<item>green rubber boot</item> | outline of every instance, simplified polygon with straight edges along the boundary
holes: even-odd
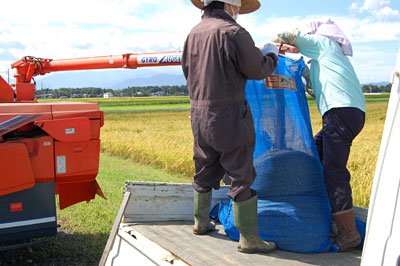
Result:
[[[193,229],[193,233],[197,235],[202,235],[210,231],[216,230],[215,229],[215,223],[211,222],[209,218],[210,207],[211,203],[211,199],[212,191],[205,193],[200,193],[196,191],[194,191],[194,219],[195,223]]]
[[[240,234],[240,238],[238,248],[238,252],[249,253],[268,253],[274,251],[276,248],[276,244],[273,242],[268,242],[261,240],[258,234],[257,223],[257,195],[247,200],[242,202],[233,202],[233,209],[235,226],[239,230]]]
[[[339,252],[342,252],[354,247],[358,246],[361,242],[361,237],[357,229],[355,222],[355,217],[353,207],[352,209],[338,212],[332,213],[332,217],[336,224],[337,230],[337,235],[332,242],[339,247]]]

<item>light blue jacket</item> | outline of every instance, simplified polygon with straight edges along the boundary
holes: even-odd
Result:
[[[306,34],[299,32],[295,44],[300,50],[302,54],[312,59],[311,63],[310,74],[311,81],[314,91],[318,108],[322,116],[327,111],[333,108],[344,107],[355,107],[365,112],[365,101],[358,78],[348,57],[344,55],[342,50],[339,44],[323,36]]]

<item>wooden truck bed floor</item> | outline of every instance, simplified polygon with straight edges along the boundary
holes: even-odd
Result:
[[[196,266],[215,265],[314,265],[327,265],[332,266],[337,265],[343,266],[360,265],[362,251],[359,249],[353,249],[347,252],[337,253],[303,254],[278,250],[266,255],[252,254],[245,254],[236,251],[237,242],[231,240],[227,237],[221,224],[217,224],[217,230],[206,235],[200,236],[192,234],[193,222],[187,221],[165,221],[161,222],[142,222],[129,224],[129,227],[139,232],[151,240],[172,253],[190,265]]]

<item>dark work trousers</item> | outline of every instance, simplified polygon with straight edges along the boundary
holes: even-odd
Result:
[[[206,193],[213,189],[219,189],[221,180],[226,172],[231,181],[231,187],[227,195],[236,202],[246,201],[257,193],[250,188],[256,178],[256,173],[253,164],[253,155],[255,147],[255,131],[251,111],[245,99],[242,99],[229,105],[229,109],[224,112],[216,112],[208,107],[209,103],[200,101],[191,101],[191,119],[194,138],[194,154],[193,158],[195,166],[195,173],[192,185],[195,190],[200,193]]]
[[[361,132],[365,122],[365,113],[357,108],[346,107],[342,108],[334,108],[327,111],[323,116],[323,128],[313,137],[323,166],[323,174],[328,195],[333,213],[353,208],[352,192],[350,184],[351,175],[347,168],[347,164],[353,139]]]

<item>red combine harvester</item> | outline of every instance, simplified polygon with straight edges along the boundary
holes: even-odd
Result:
[[[103,125],[104,121],[103,113],[95,103],[66,102],[38,103],[34,97],[35,86],[33,77],[51,72],[77,70],[117,68],[133,68],[151,66],[180,65],[181,52],[168,52],[166,53],[132,54],[125,54],[121,56],[109,56],[60,60],[43,59],[27,56],[12,64],[11,67],[16,69],[16,84],[11,86],[0,76],[0,243],[33,238],[56,235],[57,229],[55,194],[59,195],[60,210],[77,203],[94,199],[96,194],[105,198],[96,180],[99,166],[100,138],[100,129]]]

